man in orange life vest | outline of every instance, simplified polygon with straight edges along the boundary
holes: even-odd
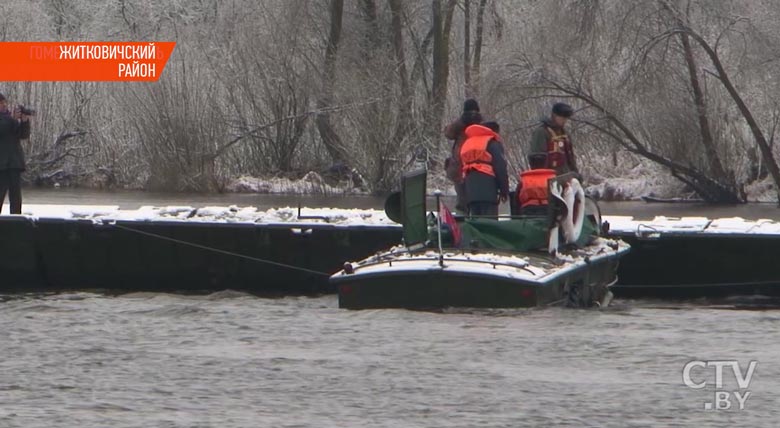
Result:
[[[468,205],[469,215],[474,216],[486,216],[497,218],[499,202],[506,202],[508,195],[508,184],[507,165],[504,155],[504,148],[498,133],[499,129],[498,124],[494,122],[487,122],[481,125],[472,125],[466,128],[465,132],[466,138],[461,148],[460,155]]]
[[[565,125],[574,112],[570,105],[563,103],[553,104],[551,118],[543,120],[541,125],[534,130],[531,138],[529,159],[533,156],[544,155],[545,162],[542,167],[555,170],[558,175],[570,172],[579,172],[577,166],[570,138],[564,129]]]
[[[517,198],[517,206],[520,210],[519,214],[524,215],[546,215],[548,206],[548,180],[556,176],[555,170],[545,168],[546,162],[546,156],[540,155],[533,155],[529,156],[530,169],[520,173],[516,192]]]
[[[460,150],[466,138],[465,133],[465,128],[471,125],[481,123],[483,119],[480,113],[478,102],[473,99],[468,99],[464,102],[462,115],[446,127],[444,133],[446,138],[453,141],[450,155],[445,161],[445,171],[448,179],[453,182],[457,196],[456,209],[461,212],[467,213],[467,201],[465,187],[462,175],[462,164],[460,158]]]

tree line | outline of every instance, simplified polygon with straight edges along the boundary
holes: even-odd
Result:
[[[423,0],[34,0],[0,4],[3,40],[176,40],[177,46],[158,83],[73,82],[5,82],[2,90],[11,100],[37,107],[33,135],[26,145],[30,182],[188,191],[220,191],[238,175],[299,177],[311,170],[357,175],[368,191],[389,191],[416,154],[427,153],[435,179],[443,180],[442,162],[450,147],[441,132],[447,122],[458,116],[464,98],[478,98],[484,116],[499,121],[512,165],[523,169],[531,130],[555,101],[568,101],[577,111],[571,127],[584,176],[607,180],[643,164],[672,177],[707,201],[745,202],[747,185],[761,181],[780,189],[775,137],[780,119],[780,79],[774,73],[780,56],[780,7],[772,0]]]

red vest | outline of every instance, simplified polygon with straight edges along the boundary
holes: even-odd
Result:
[[[520,207],[544,205],[548,205],[548,180],[556,176],[556,172],[551,169],[534,169],[525,171],[520,173],[519,180],[522,185],[518,197]]]
[[[493,130],[481,125],[471,125],[465,129],[466,139],[461,147],[460,153],[460,157],[462,164],[462,176],[464,177],[471,171],[477,171],[495,177],[495,173],[492,166],[492,156],[487,150],[488,143],[492,140],[500,141],[500,137]]]
[[[573,151],[570,140],[565,133],[557,134],[554,130],[547,126],[546,128],[550,136],[547,142],[547,167],[553,169],[566,165],[571,169],[572,165]]]

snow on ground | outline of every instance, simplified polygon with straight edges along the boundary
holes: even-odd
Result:
[[[375,263],[368,263],[364,265],[355,265],[353,275],[361,275],[379,272],[420,272],[444,270],[461,273],[477,273],[497,277],[515,279],[523,279],[533,281],[538,281],[550,272],[538,266],[533,266],[519,257],[506,257],[494,254],[481,254],[477,256],[466,253],[447,253],[443,269],[439,264],[438,253],[431,251],[421,254],[398,254],[391,260],[386,260]],[[336,277],[346,275],[341,271],[332,275]]]
[[[389,219],[383,211],[375,210],[320,208],[301,207],[299,215],[298,208],[288,207],[259,211],[254,207],[239,207],[235,206],[221,207],[211,206],[199,208],[188,206],[167,206],[163,207],[145,206],[135,210],[120,210],[118,206],[103,206],[43,205],[28,204],[23,206],[23,215],[34,218],[83,219],[98,222],[117,220],[145,222],[152,221],[181,221],[207,223],[242,223],[265,224],[293,223],[298,224],[328,224],[341,225],[388,226],[400,227]]]
[[[777,202],[778,195],[775,189],[774,182],[770,176],[768,176],[763,180],[755,182],[745,186],[745,190],[747,195],[748,201],[755,202]]]
[[[599,200],[613,201],[640,200],[644,195],[664,199],[699,199],[696,195],[668,173],[668,171],[656,165],[639,163],[632,168],[609,168],[599,169],[589,168],[583,172],[585,177],[586,194]],[[255,177],[246,175],[233,179],[225,188],[226,192],[241,193],[314,195],[366,195],[371,192],[365,179],[354,171],[331,175],[327,172],[321,174],[311,170],[298,180],[284,177]],[[748,202],[776,202],[777,196],[771,176],[745,186]],[[444,172],[439,168],[428,171],[427,192],[432,195],[437,189],[447,196],[455,196],[453,184],[445,176]],[[510,189],[515,190],[517,182],[516,171],[510,167]]]
[[[723,218],[713,220],[711,224],[707,227],[707,232],[720,233],[739,233],[762,234],[775,234],[780,235],[780,223],[774,221],[769,219],[750,220],[746,220],[739,217]]]
[[[588,178],[586,182],[588,194],[593,195],[599,199],[620,201],[625,200],[639,200],[641,196],[649,195],[664,198],[678,197],[685,192],[682,184],[672,178],[641,166],[633,169],[626,176],[606,178],[598,175]],[[262,178],[247,176],[242,176],[232,181],[226,188],[227,192],[273,194],[316,194],[337,195],[352,194],[367,194],[366,190],[357,186],[350,180],[344,180],[334,185],[313,170],[297,180],[281,177]],[[442,171],[428,171],[427,193],[432,194],[435,190],[439,190],[446,196],[455,196],[455,189]],[[513,175],[510,179],[510,188],[514,189],[518,183]]]
[[[586,174],[586,193],[599,200],[619,201],[624,200],[638,200],[643,196],[652,196],[662,198],[670,198],[679,197],[685,193],[685,186],[655,165],[647,165],[640,163],[631,169],[615,176],[601,175],[604,171],[590,171],[590,174]],[[608,167],[605,171],[611,171]]]
[[[619,240],[598,238],[590,246],[568,253],[560,253],[558,259],[564,263],[539,262],[541,259],[519,255],[484,252],[475,253],[448,249],[444,251],[444,267],[439,265],[439,253],[433,250],[411,253],[402,246],[397,246],[386,252],[372,256],[353,264],[354,275],[359,275],[387,271],[421,272],[442,270],[463,273],[477,273],[497,277],[535,281],[545,281],[567,272],[572,268],[591,263],[629,250],[628,244]],[[333,276],[342,276],[344,272],[338,272]]]
[[[602,216],[603,220],[609,221],[611,231],[629,231],[647,233],[654,231],[661,232],[701,232],[705,230],[710,222],[710,220],[704,217],[686,217],[678,218],[658,216],[651,220],[636,220],[632,217],[628,216]]]
[[[747,220],[739,217],[712,219],[701,217],[685,217],[679,218],[660,216],[648,220],[636,219],[630,216],[602,216],[603,220],[609,221],[611,231],[617,233],[626,233],[656,236],[661,233],[712,234],[761,234],[780,235],[780,223],[769,219]]]
[[[588,171],[585,177],[586,193],[597,199],[609,201],[640,200],[642,196],[649,196],[668,199],[680,198],[685,199],[694,199],[699,198],[660,166],[639,164],[631,169],[615,176],[601,175],[601,171]],[[226,188],[228,192],[270,194],[324,194],[328,195],[365,194],[369,193],[365,187],[356,186],[353,180],[345,179],[333,185],[315,171],[311,171],[298,180],[281,177],[262,178],[247,176],[242,176],[232,181]],[[768,178],[745,186],[748,202],[775,202],[777,198],[772,179]],[[427,188],[430,195],[436,190],[442,191],[444,195],[453,196],[455,192],[451,182],[445,178],[442,170],[429,171]],[[510,189],[516,188],[516,177],[510,176]]]
[[[242,193],[283,194],[363,194],[367,192],[354,186],[354,183],[348,180],[343,181],[337,185],[328,184],[322,176],[316,172],[310,171],[306,175],[299,179],[293,180],[283,177],[261,178],[246,176],[242,176],[236,179],[227,186],[227,190],[231,192]]]
[[[342,226],[400,226],[389,219],[382,210],[321,208],[302,207],[299,214],[298,208],[292,207],[275,208],[259,212],[256,207],[220,206],[209,206],[197,208],[190,206],[144,206],[136,210],[122,210],[117,206],[91,205],[51,205],[25,204],[23,208],[23,215],[33,218],[50,218],[76,220],[91,220],[95,222],[111,221],[115,220],[144,222],[155,221],[182,221],[204,223],[301,224],[330,224]],[[629,216],[602,216],[610,225],[610,230],[619,233],[716,233],[767,234],[780,235],[780,223],[769,219],[747,220],[739,217],[712,219],[701,217],[675,217],[657,216],[651,219],[639,219]]]

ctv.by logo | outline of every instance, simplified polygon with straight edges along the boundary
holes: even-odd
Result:
[[[743,371],[738,361],[734,360],[720,360],[708,361],[694,360],[687,363],[684,367],[682,377],[684,384],[690,388],[695,389],[704,389],[707,385],[707,380],[702,380],[697,382],[692,378],[696,374],[692,374],[695,368],[699,372],[714,366],[715,376],[715,392],[713,401],[704,403],[704,410],[728,410],[732,408],[732,394],[734,399],[738,405],[740,410],[744,410],[746,402],[752,393],[748,390],[758,361],[750,361],[746,369]],[[737,384],[738,390],[724,390],[724,367],[730,367]]]

